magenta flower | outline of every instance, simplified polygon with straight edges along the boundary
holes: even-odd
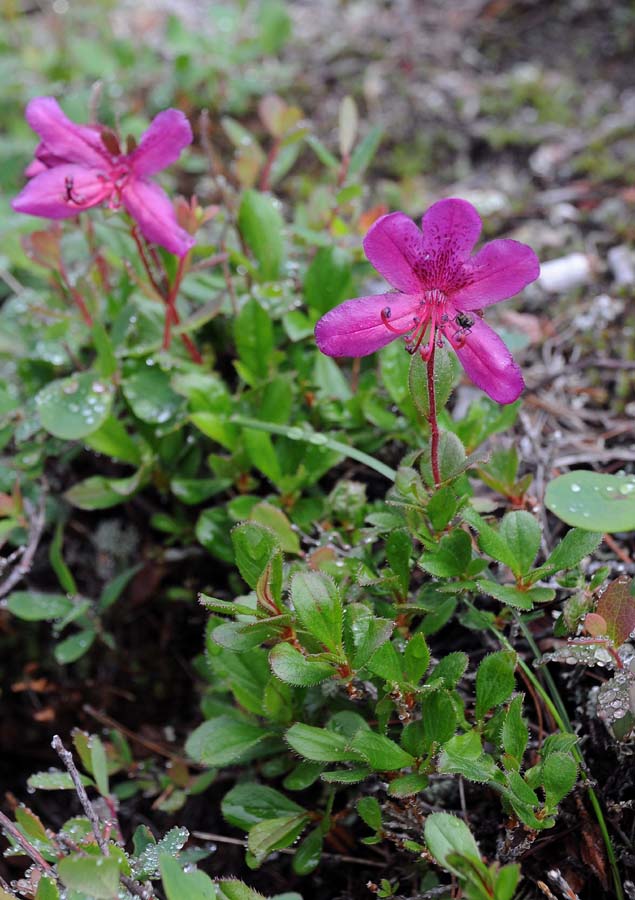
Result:
[[[122,153],[114,133],[96,126],[78,125],[67,118],[53,97],[39,97],[30,101],[26,110],[26,120],[41,139],[32,162],[24,173],[31,179],[11,204],[16,211],[53,219],[72,217],[82,211],[106,202],[112,210],[122,205],[135,221],[146,239],[181,257],[185,255],[196,241],[178,225],[171,201],[161,188],[148,178],[177,160],[182,150],[192,142],[193,137],[190,125],[181,110],[167,109],[156,116],[136,147],[127,153]]]
[[[365,356],[381,348],[399,336],[405,337],[406,349],[413,354],[418,351],[424,360],[429,360],[435,346],[443,347],[445,339],[455,351],[470,379],[494,400],[505,404],[515,401],[525,386],[520,370],[502,340],[482,319],[484,307],[513,296],[539,276],[539,261],[531,248],[514,240],[500,239],[488,243],[472,258],[470,253],[481,232],[482,223],[474,207],[463,199],[445,199],[432,205],[422,219],[423,232],[402,212],[385,215],[372,225],[363,242],[367,258],[396,291],[346,301],[325,314],[316,324],[315,335],[318,348],[328,356]]]

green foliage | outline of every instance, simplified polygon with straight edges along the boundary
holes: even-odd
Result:
[[[588,471],[577,471],[558,476],[549,483],[545,497],[545,505],[559,518],[568,524],[587,531],[610,533],[635,529],[635,479],[631,476],[621,476],[604,474]]]

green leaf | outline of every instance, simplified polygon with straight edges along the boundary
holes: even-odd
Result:
[[[223,715],[205,722],[196,728],[187,740],[185,750],[192,759],[210,766],[224,766],[236,762],[251,751],[271,733],[263,728]]]
[[[299,572],[294,575],[291,581],[290,593],[294,609],[301,624],[308,632],[328,649],[336,653],[341,653],[342,647],[343,607],[337,587],[331,577],[315,572]]]
[[[270,316],[256,299],[250,298],[240,311],[234,322],[234,338],[239,358],[256,381],[262,381],[268,375],[274,349],[274,339],[273,328]]]
[[[348,170],[350,176],[354,176],[362,173],[368,166],[377,152],[383,136],[383,128],[376,126],[371,129],[352,154]]]
[[[73,603],[67,596],[59,594],[50,594],[27,591],[15,591],[8,596],[7,605],[10,612],[19,618],[28,621],[50,621],[67,615],[73,609]]]
[[[427,750],[434,744],[444,744],[454,735],[458,722],[457,713],[448,690],[435,690],[424,693],[422,699],[422,719],[426,746]]]
[[[37,891],[35,896],[35,900],[59,900],[60,897],[58,889],[56,885],[52,880],[45,876],[43,876],[38,883]],[[6,900],[14,900],[14,895],[5,894]],[[0,900],[4,900],[1,892],[0,894]]]
[[[275,485],[279,485],[282,475],[280,464],[277,452],[270,435],[264,432],[253,429],[243,429],[243,443],[251,464],[269,479]]]
[[[407,596],[410,580],[410,560],[413,552],[412,541],[406,529],[397,529],[389,534],[386,540],[385,549],[386,559],[393,572],[397,577],[399,583],[400,591],[403,596]]]
[[[96,637],[96,631],[92,628],[87,628],[71,635],[62,641],[55,647],[54,654],[56,661],[61,665],[69,664],[74,662],[81,658],[91,647]]]
[[[248,838],[248,849],[254,856],[257,862],[261,862],[272,852],[277,849],[282,849],[292,845],[305,828],[309,818],[306,812],[295,814],[289,814],[260,822],[251,828]]]
[[[251,250],[259,265],[259,274],[262,281],[271,281],[276,279],[280,276],[284,252],[284,241],[283,236],[284,222],[276,204],[269,195],[254,190],[246,190],[243,195],[238,214],[238,227],[246,243]]]
[[[336,247],[320,247],[307,270],[304,281],[304,295],[307,305],[321,315],[327,312],[346,298],[349,294],[351,281],[351,268],[348,256],[345,252]]]
[[[449,534],[443,536],[434,551],[424,553],[417,563],[421,568],[433,575],[440,578],[447,578],[462,575],[466,570],[472,558],[472,551],[470,535],[458,527]]]
[[[296,723],[286,732],[286,739],[291,748],[306,759],[321,762],[360,761],[360,754],[350,749],[348,739],[342,735],[328,729],[319,728],[301,723]]]
[[[100,900],[112,900],[118,895],[119,885],[119,865],[114,857],[74,856],[67,856],[59,861],[57,868],[59,876],[65,887],[78,892],[87,894],[92,898]]]
[[[502,742],[504,750],[517,763],[516,768],[520,767],[529,737],[528,727],[522,717],[522,710],[523,704],[521,696],[516,696],[510,703],[504,719],[502,731]]]
[[[569,753],[555,752],[548,755],[541,768],[541,779],[545,794],[546,805],[550,809],[554,809],[567,794],[572,790],[576,783],[578,771],[576,762]]]
[[[376,650],[367,664],[367,666],[372,673],[377,675],[385,681],[393,684],[404,682],[404,674],[402,668],[402,660],[392,643],[386,642]]]
[[[480,664],[476,676],[476,703],[475,714],[478,719],[482,719],[489,710],[505,701],[511,694],[515,688],[515,680],[514,675],[516,663],[516,654],[512,651],[499,651],[485,657]]]
[[[97,430],[85,437],[84,442],[88,447],[113,459],[136,466],[141,463],[141,452],[133,438],[129,436],[123,423],[110,414]]]
[[[442,409],[446,404],[453,390],[458,369],[454,355],[449,352],[447,348],[437,348],[435,352],[434,365],[434,393],[437,410]],[[419,353],[415,353],[412,357],[410,364],[409,377],[409,388],[412,399],[418,411],[424,418],[428,417],[430,409],[427,375],[427,363],[423,361]]]
[[[89,741],[89,745],[91,758],[91,770],[99,792],[103,797],[107,797],[109,793],[108,763],[104,746],[98,735],[92,735]]]
[[[428,777],[424,775],[410,774],[393,779],[390,783],[388,789],[389,795],[401,798],[410,797],[415,795],[428,787],[429,781]]]
[[[407,642],[404,652],[404,667],[409,681],[417,685],[429,667],[430,661],[430,652],[423,634],[417,633]]]
[[[364,822],[374,831],[380,831],[382,827],[382,816],[381,807],[376,797],[366,796],[357,801],[357,812]]]
[[[573,568],[586,556],[594,552],[597,548],[602,539],[602,533],[574,528],[569,530],[562,540],[558,543],[545,562],[539,569],[532,573],[532,579],[537,576],[541,578],[546,575]]]
[[[473,730],[464,734],[455,736],[445,743],[439,758],[438,768],[440,772],[461,774],[470,780],[478,782],[487,782],[491,780],[496,770],[493,758],[487,754],[483,753],[480,734]]]
[[[461,651],[455,651],[445,655],[435,667],[427,680],[429,684],[440,678],[446,687],[452,689],[456,686],[466,670],[469,660],[467,654]]]
[[[27,781],[28,787],[32,789],[47,790],[74,790],[74,785],[70,775],[66,772],[53,770],[45,772],[36,773],[30,776]],[[94,786],[93,780],[87,776],[80,775],[82,783],[86,786]]]
[[[541,532],[540,526],[536,519],[527,511],[520,510],[507,513],[503,518],[498,532],[512,555],[514,564],[510,567],[516,576],[525,575],[531,567],[540,548]]]
[[[259,579],[272,557],[278,553],[280,549],[279,539],[270,529],[260,524],[249,522],[245,522],[232,529],[231,536],[237,565],[241,575],[251,589],[255,589]]]
[[[168,900],[216,900],[216,889],[211,879],[204,873],[198,870],[185,872],[178,860],[166,854],[162,854],[159,860],[160,872],[163,886]]]
[[[550,589],[532,589],[527,591],[523,591],[514,586],[508,585],[502,585],[488,579],[477,579],[477,587],[484,593],[510,606],[521,609],[528,610],[533,609],[533,590],[540,590],[539,598],[543,596],[542,591],[546,590],[548,594],[544,599],[553,599],[556,591],[552,591],[549,597]]]
[[[151,833],[143,838],[143,848],[134,862],[134,873],[136,878],[142,881],[153,878],[158,878],[160,869],[160,859],[166,856],[170,858],[176,857],[178,853],[185,845],[189,837],[188,829],[181,827],[173,827],[156,843]]]
[[[501,868],[498,872],[494,886],[494,900],[513,900],[520,877],[521,871],[520,865],[516,864],[510,864]]]
[[[470,859],[480,860],[480,854],[477,844],[468,827],[463,820],[450,814],[442,813],[433,813],[427,817],[424,829],[424,837],[429,851],[444,868],[455,874],[460,874],[448,861],[448,855],[455,853]]]
[[[114,392],[113,385],[93,373],[85,372],[75,374],[67,378],[52,381],[39,391],[35,398],[36,405],[42,425],[51,435],[66,440],[78,440],[96,431],[105,421],[110,413]]]
[[[173,419],[184,406],[184,399],[172,389],[170,381],[170,376],[156,365],[148,366],[142,361],[130,361],[125,364],[122,386],[123,393],[132,411],[141,421],[154,425],[162,425]]]
[[[318,826],[310,832],[304,840],[299,845],[294,855],[292,865],[293,871],[298,875],[305,875],[309,874],[315,870],[319,864],[321,858],[324,836],[323,838],[322,828]]]
[[[363,604],[353,603],[346,606],[345,614],[347,654],[352,660],[352,667],[357,670],[366,665],[376,651],[389,640],[394,628],[394,620],[378,618]]]
[[[299,650],[287,643],[280,643],[273,648],[269,656],[270,665],[274,673],[281,681],[298,686],[308,686],[317,684],[335,675],[335,669],[330,663],[317,660],[307,659]]]
[[[286,553],[300,555],[301,551],[300,542],[298,534],[293,528],[288,518],[283,511],[268,502],[262,501],[254,505],[249,512],[249,520],[258,522],[273,532],[278,538],[281,550]]]
[[[244,653],[252,650],[276,635],[278,631],[268,621],[256,622],[258,623],[227,622],[215,627],[212,633],[213,640],[220,646],[238,653]]]
[[[513,571],[516,561],[514,553],[500,532],[492,527],[472,509],[468,507],[462,510],[463,517],[478,532],[478,544],[481,550],[493,559],[504,564]]]
[[[54,535],[49,548],[49,558],[51,565],[54,570],[60,585],[67,594],[77,595],[77,586],[74,578],[64,559],[63,554],[64,522],[61,518],[57,524],[55,530]]]
[[[538,828],[543,827],[546,823],[542,823],[535,818],[534,811],[540,806],[540,801],[536,794],[518,772],[513,771],[506,773],[507,783],[507,788],[505,794],[510,802],[514,810],[522,821],[530,827]]]
[[[414,758],[390,739],[367,729],[361,729],[354,737],[351,743],[351,748],[359,753],[375,771],[393,771],[413,764]]]
[[[270,787],[251,782],[244,782],[236,785],[225,795],[221,803],[221,810],[224,818],[231,824],[246,831],[259,822],[285,815],[303,813],[307,811],[278,791]]]
[[[635,475],[622,476],[603,474],[585,470],[568,473],[557,477],[549,483],[545,496],[545,504],[550,511],[567,524],[589,531],[607,533],[635,530]]]

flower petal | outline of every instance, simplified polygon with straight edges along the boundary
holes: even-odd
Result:
[[[415,223],[403,213],[396,212],[381,217],[372,225],[363,241],[364,250],[368,259],[377,271],[395,288],[406,293],[414,293],[421,290],[421,280],[418,273],[421,267],[423,257],[421,232]]]
[[[12,202],[12,207],[15,211],[53,219],[58,219],[76,216],[81,211],[98,205],[112,193],[112,185],[104,180],[99,171],[76,165],[66,164],[47,169],[31,178],[20,193]]]
[[[154,174],[170,165],[178,159],[183,149],[189,145],[193,139],[192,129],[185,115],[181,110],[169,109],[158,114],[142,136],[138,146],[129,156],[129,162],[136,175],[144,177]]]
[[[195,243],[195,239],[178,225],[173,206],[167,195],[158,185],[135,178],[131,178],[122,190],[121,199],[127,211],[137,222],[144,236],[148,241],[158,244],[178,256],[184,256]]]
[[[510,239],[500,239],[488,243],[471,259],[464,264],[462,272],[466,282],[451,293],[453,305],[466,310],[481,308],[513,296],[538,277],[540,272],[539,260],[533,250],[525,244]]]
[[[426,287],[433,289],[449,290],[462,263],[467,260],[480,234],[482,225],[481,220],[474,206],[468,202],[460,199],[452,198],[439,201],[431,206],[424,215],[422,221],[423,236],[422,241],[422,251],[425,262],[425,277]]]
[[[102,142],[99,129],[89,126],[75,124],[64,114],[54,97],[38,97],[30,101],[26,108],[25,116],[30,126],[40,137],[49,153],[67,163],[74,163],[93,168],[103,167],[108,161],[109,157]]]
[[[329,356],[338,357],[346,356],[357,357],[365,356],[381,348],[399,337],[384,325],[381,314],[387,307],[391,310],[390,319],[391,325],[398,330],[407,328],[417,311],[419,300],[418,296],[396,293],[379,294],[346,301],[328,312],[318,321],[315,330],[316,343],[321,352]]]
[[[524,381],[520,370],[502,339],[481,319],[477,317],[472,326],[464,346],[456,351],[461,363],[472,382],[497,402],[504,404],[512,403],[518,398],[524,388]]]

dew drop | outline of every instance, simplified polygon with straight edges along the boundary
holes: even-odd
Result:
[[[575,483],[574,482],[571,486],[571,491],[575,493],[580,492],[581,488],[579,484]]]

